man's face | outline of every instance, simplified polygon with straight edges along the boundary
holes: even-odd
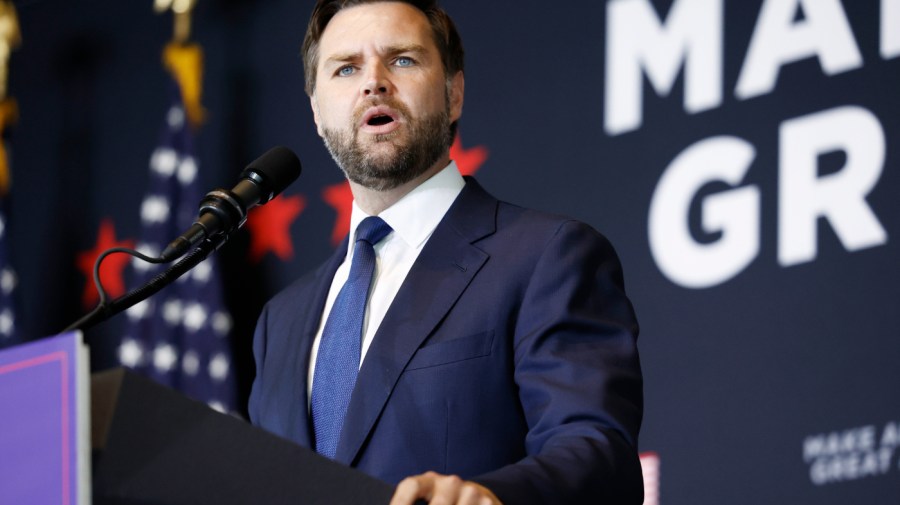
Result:
[[[315,91],[311,101],[318,130],[332,155],[351,181],[371,189],[388,190],[410,181],[427,171],[445,156],[451,143],[449,125],[458,119],[462,110],[463,78],[461,72],[448,82],[427,18],[416,8],[400,2],[381,2],[351,7],[338,12],[328,24],[319,42],[319,58]]]

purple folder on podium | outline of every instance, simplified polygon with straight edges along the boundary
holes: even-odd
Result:
[[[44,339],[0,351],[0,502],[13,504],[86,505],[90,504],[89,410],[87,353],[79,331]]]

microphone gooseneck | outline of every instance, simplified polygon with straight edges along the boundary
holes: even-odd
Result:
[[[153,258],[129,248],[114,248],[103,252],[96,260],[94,266],[94,281],[100,296],[100,301],[95,309],[63,330],[87,329],[140,302],[159,291],[198,264],[224,244],[229,234],[237,229],[246,221],[247,213],[254,206],[264,204],[279,194],[300,175],[302,168],[299,160],[293,152],[284,147],[274,147],[249,165],[241,174],[241,179],[231,190],[217,189],[210,192],[201,200],[198,218],[188,230],[168,245],[159,257]],[[186,254],[190,250],[189,254],[144,285],[110,302],[100,280],[100,266],[104,258],[114,253],[125,253],[153,264],[168,263]]]
[[[219,234],[228,235],[242,226],[246,220],[248,211],[254,206],[263,205],[279,194],[289,185],[298,178],[302,170],[301,162],[290,149],[279,146],[271,149],[250,164],[242,171],[240,180],[231,190],[217,189],[209,192],[200,202],[198,217],[191,227],[174,240],[164,249],[159,258],[165,262],[171,261],[181,256],[204,240]]]

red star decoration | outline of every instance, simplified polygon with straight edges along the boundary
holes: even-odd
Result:
[[[101,253],[108,249],[118,247],[133,248],[135,241],[128,239],[117,241],[113,221],[106,217],[101,222],[97,236],[97,240],[93,249],[79,254],[76,262],[78,268],[85,277],[86,281],[82,299],[84,307],[91,307],[99,301],[99,294],[93,283],[93,273],[94,263]],[[130,255],[120,253],[107,256],[104,260],[100,270],[100,278],[103,286],[109,296],[115,298],[125,294],[126,290],[123,274],[124,269],[131,259]]]
[[[462,147],[461,136],[457,135],[450,149],[450,156],[457,164],[462,175],[473,175],[480,169],[482,164],[487,160],[489,153],[487,148],[483,146],[478,146],[466,149]]]
[[[336,210],[336,216],[331,238],[332,245],[336,246],[348,234],[352,209],[353,196],[348,182],[344,181],[327,187],[323,190],[322,199]],[[450,158],[455,160],[460,171],[464,175],[472,175],[476,173],[488,157],[488,151],[486,147],[480,146],[466,149],[462,147],[461,137],[457,135],[450,149]]]
[[[337,214],[331,237],[331,244],[336,247],[349,232],[350,221],[353,197],[350,187],[349,182],[345,181],[340,183],[326,187],[323,191],[322,196],[325,202],[334,208]]]
[[[263,206],[254,210],[248,217],[247,226],[251,236],[251,243],[249,255],[251,262],[258,263],[267,252],[271,252],[284,261],[291,259],[294,253],[293,243],[289,228],[306,207],[306,198],[300,195],[293,196],[278,196]]]

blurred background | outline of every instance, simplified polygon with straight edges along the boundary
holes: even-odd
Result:
[[[623,260],[628,291],[638,311],[647,403],[641,441],[650,504],[894,504],[900,502],[900,253],[900,113],[900,0],[620,0],[573,2],[444,0],[467,49],[465,109],[452,157],[500,199],[585,220],[610,238]],[[201,196],[216,187],[231,188],[245,165],[275,144],[292,148],[303,162],[303,176],[278,198],[257,211],[208,265],[160,296],[87,332],[94,371],[126,363],[224,411],[243,414],[254,372],[251,344],[255,319],[267,299],[328,257],[347,230],[349,191],[315,131],[304,87],[300,49],[312,1],[198,0],[188,19],[166,2],[108,0],[22,0],[4,3],[0,34],[8,49],[8,78],[0,117],[5,149],[0,171],[0,347],[57,333],[97,303],[89,270],[99,250],[118,245],[151,247],[161,232],[174,239],[179,214],[194,212]],[[104,286],[118,296],[150,273],[121,255],[104,262]],[[190,29],[176,34],[176,17]]]

